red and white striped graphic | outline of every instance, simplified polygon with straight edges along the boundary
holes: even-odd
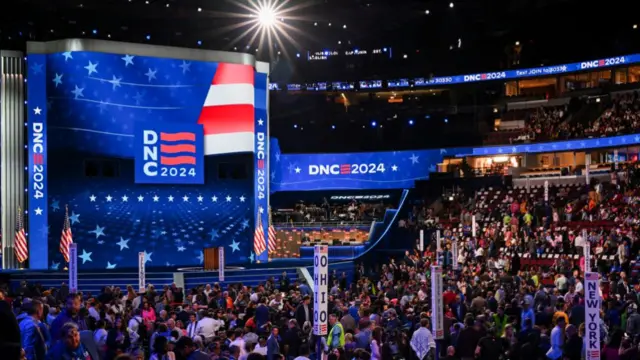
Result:
[[[68,214],[68,206],[65,209],[65,215],[62,233],[61,235],[59,251],[60,251],[64,258],[65,262],[69,262],[69,246],[73,243],[72,230],[71,232],[70,222]]]
[[[268,236],[268,247],[269,253],[275,252],[277,247],[276,244],[276,231],[274,226],[273,225],[269,225]]]
[[[255,111],[254,84],[254,68],[249,65],[219,63],[203,107],[198,123],[204,126],[204,151],[205,155],[241,152],[254,152]]]
[[[258,213],[256,231],[255,229],[254,238],[254,252],[256,256],[260,254],[266,250],[265,239],[264,232],[261,219],[261,215],[262,214]]]
[[[17,214],[16,235],[15,233],[14,246],[15,254],[17,261],[21,263],[27,260],[28,256],[28,250],[22,215],[22,209],[18,208]]]

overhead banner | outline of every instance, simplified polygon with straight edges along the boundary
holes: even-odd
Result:
[[[444,338],[443,313],[443,301],[442,297],[443,289],[442,274],[443,276],[442,267],[437,265],[435,266],[431,266],[431,277],[432,299],[432,331],[435,339],[439,340]]]
[[[45,55],[37,54],[32,54],[27,57],[28,70],[27,75],[27,123],[28,179],[27,183],[28,205],[28,216],[29,269],[48,270],[48,252],[43,250],[48,248],[48,212],[49,208],[47,188],[48,177],[47,172],[47,120],[48,106],[46,89],[47,85],[46,75],[47,71],[47,61]],[[53,211],[59,210],[59,207],[52,207]]]
[[[145,262],[146,264],[145,257],[145,252],[139,252],[138,259],[138,266],[139,270],[138,279],[139,285],[138,283],[139,292],[142,293],[146,291],[146,277]]]
[[[600,297],[598,279],[598,273],[587,272],[585,275],[585,329],[586,333],[584,338],[586,351],[586,360],[601,360],[600,351]]]
[[[440,149],[409,151],[327,154],[274,154],[275,163],[272,184],[275,191],[314,191],[319,190],[388,189],[413,188],[416,180],[427,180],[431,171],[436,173],[438,164],[442,162],[445,156],[454,156],[459,153],[471,153],[471,148],[455,148],[453,149]]]
[[[313,328],[313,333],[316,335],[326,335],[328,328],[328,308],[327,304],[328,286],[328,246],[324,245],[314,246],[314,285]]]
[[[632,55],[617,56],[580,62],[521,69],[488,72],[458,75],[440,76],[427,78],[399,79],[387,81],[387,88],[420,87],[432,87],[446,85],[490,81],[501,81],[528,78],[554,76],[588,70],[634,64],[640,62],[640,54],[630,54]],[[384,83],[380,80],[371,80],[355,82],[322,82],[302,84],[288,83],[285,87],[290,91],[301,91],[354,90],[359,83],[359,89],[369,89],[382,88]],[[308,60],[323,60],[341,54],[335,50],[326,50],[321,52],[307,53]],[[368,51],[362,50],[355,50],[351,55],[366,55]],[[378,49],[372,51],[377,54],[384,54],[388,49],[383,47],[382,51]],[[281,90],[281,86],[275,83],[271,90]],[[391,48],[389,48],[389,55],[391,58]]]
[[[143,123],[138,126],[135,133],[135,183],[158,184],[204,184],[204,155],[203,126],[195,124],[163,123],[154,122],[151,124]]]
[[[70,293],[76,293],[78,290],[77,275],[77,271],[78,263],[77,265],[78,251],[77,244],[72,242],[69,246],[69,289]]]
[[[219,282],[224,282],[225,280],[225,256],[224,247],[219,247],[218,256],[219,254],[219,268],[218,270]]]

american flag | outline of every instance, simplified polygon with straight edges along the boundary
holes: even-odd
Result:
[[[73,239],[72,234],[68,212],[68,205],[65,209],[65,215],[62,233],[61,236],[59,249],[64,258],[65,262],[69,262],[69,246],[73,243]]]
[[[276,245],[276,232],[275,228],[272,223],[271,212],[270,210],[269,214],[269,218],[268,239],[268,253],[270,254],[275,253],[277,248]]]
[[[17,215],[16,231],[14,243],[14,247],[16,259],[21,263],[27,260],[28,256],[27,242],[24,227],[21,208],[18,208]]]
[[[255,111],[254,67],[245,65],[225,63],[219,63],[208,92],[198,121],[204,128],[205,155],[241,152],[254,152]]]
[[[254,251],[255,255],[258,255],[265,251],[265,239],[264,232],[261,219],[261,215],[262,214],[258,213],[257,221],[257,225],[254,236]]]

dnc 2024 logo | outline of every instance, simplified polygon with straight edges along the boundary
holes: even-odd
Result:
[[[204,153],[203,130],[202,125],[188,124],[159,123],[150,125],[141,125],[136,129],[135,138],[135,183],[170,184],[204,184]]]

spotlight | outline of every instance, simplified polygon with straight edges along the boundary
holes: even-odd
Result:
[[[297,128],[299,126],[296,124],[294,124],[294,128]]]
[[[150,40],[151,38],[150,34],[149,36],[148,34],[146,37],[146,40]]]
[[[409,125],[414,125],[414,121],[413,120],[409,120]]]
[[[444,123],[448,123],[448,119],[446,117],[444,120]]]
[[[336,128],[335,125],[332,125],[331,128],[334,129]]]
[[[376,121],[372,121],[371,124],[372,127],[376,127],[377,126],[377,122]]]
[[[454,4],[452,1],[449,5],[450,8],[454,8]]]
[[[261,26],[266,27],[270,27],[274,25],[276,23],[277,19],[276,14],[273,8],[265,6],[261,7],[258,13],[258,19]]]
[[[197,46],[198,44],[199,46],[202,45],[202,41],[200,40],[198,40],[197,42]]]
[[[430,10],[426,10],[425,13],[427,15],[431,14],[430,13]]]
[[[202,12],[202,8],[199,7],[197,10],[198,12]]]
[[[98,29],[94,29],[93,31],[92,29],[92,33],[95,35],[96,35],[98,31],[96,30]]]

